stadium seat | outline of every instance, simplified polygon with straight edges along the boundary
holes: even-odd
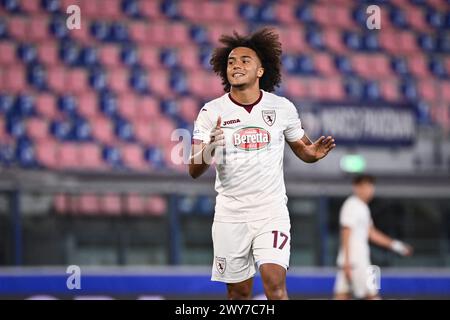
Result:
[[[77,69],[72,69],[67,72],[65,77],[66,83],[66,90],[71,93],[74,94],[78,95],[86,91],[88,87],[88,75],[87,75],[85,70],[80,68],[75,68]]]
[[[98,115],[97,98],[95,94],[91,92],[85,91],[85,92],[79,95],[78,96],[79,103],[77,109],[77,114],[87,119],[95,118]]]
[[[47,66],[53,66],[57,64],[58,56],[58,49],[56,43],[51,41],[47,41],[40,43],[38,47],[38,58],[40,62]]]
[[[121,152],[124,165],[125,166],[133,170],[137,170],[141,171],[144,170],[148,170],[149,168],[148,164],[144,161],[143,150],[141,146],[136,144],[127,144],[122,146],[121,147]]]
[[[27,34],[28,30],[27,25],[27,21],[25,17],[17,16],[12,16],[9,18],[8,27],[8,32],[11,38],[15,39],[19,41],[24,41],[26,40],[28,36]]]
[[[79,145],[80,161],[80,168],[84,169],[93,170],[103,170],[107,169],[106,165],[102,159],[102,153],[101,149],[97,144],[93,143],[84,143]]]
[[[99,197],[100,199],[100,208],[102,213],[111,216],[118,216],[122,214],[122,200],[120,195],[116,194],[109,193]]]
[[[151,195],[153,196],[148,196],[146,203],[146,212],[151,215],[156,216],[161,216],[166,214],[167,212],[167,201],[161,196]]]
[[[145,205],[144,198],[142,195],[133,193],[127,193],[125,196],[124,205],[124,209],[127,214],[133,216],[140,216],[144,214],[145,212]]]
[[[6,66],[15,64],[16,60],[16,56],[15,51],[16,50],[14,42],[4,41],[6,42],[0,42],[0,53],[1,51],[0,60],[0,66]]]
[[[54,96],[50,94],[46,93],[44,93],[36,96],[35,101],[36,109],[36,113],[40,115],[49,120],[52,120],[57,118],[58,112],[56,104],[56,100]]]
[[[79,168],[80,164],[79,144],[66,142],[66,143],[61,143],[58,149],[57,155],[58,159],[58,165],[60,169],[74,169]]]
[[[50,131],[53,136],[59,140],[62,141],[70,139],[72,128],[72,124],[66,120],[61,120],[59,121],[55,120],[50,123]]]
[[[106,144],[113,144],[115,140],[113,132],[113,127],[111,121],[107,118],[103,116],[97,116],[99,117],[91,118],[89,120],[92,130],[92,135],[98,142]]]
[[[47,121],[35,117],[28,119],[26,123],[26,132],[27,136],[35,142],[40,143],[44,140],[48,138],[48,133],[49,133]]]
[[[86,193],[78,196],[77,201],[76,212],[82,215],[95,215],[100,213],[100,203],[98,195]]]
[[[115,168],[122,168],[122,156],[120,152],[120,149],[116,147],[106,146],[103,149],[102,155],[103,159],[110,167]]]
[[[109,71],[109,86],[115,93],[119,94],[119,95],[124,93],[129,90],[129,75],[127,69],[117,68]]]

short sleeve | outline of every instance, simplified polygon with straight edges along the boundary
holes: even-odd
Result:
[[[213,128],[213,124],[211,120],[210,120],[208,108],[205,105],[200,111],[195,122],[194,123],[193,136],[193,140],[199,140],[203,142],[208,143],[210,138],[209,136],[211,131]]]
[[[287,105],[287,125],[285,131],[284,129],[284,133],[286,140],[290,142],[294,142],[300,139],[304,136],[304,131],[302,127],[301,121],[299,117],[298,112],[296,108],[293,103],[286,99]]]
[[[354,228],[357,224],[357,209],[358,209],[355,205],[355,204],[350,201],[346,201],[342,207],[340,213],[340,225],[344,227]]]

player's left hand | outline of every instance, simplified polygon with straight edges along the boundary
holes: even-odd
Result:
[[[324,137],[326,136],[321,136],[320,138],[316,140],[313,144],[309,145],[305,145],[305,151],[308,155],[316,160],[319,160],[325,157],[330,151],[336,147],[335,141],[333,137],[332,136]]]

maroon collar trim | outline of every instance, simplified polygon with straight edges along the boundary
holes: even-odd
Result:
[[[230,93],[228,95],[229,99],[235,104],[241,107],[245,108],[245,110],[249,113],[251,112],[252,108],[260,102],[262,98],[263,94],[262,90],[260,90],[260,95],[258,99],[253,103],[249,104],[244,104],[240,103],[234,99],[232,97]]]

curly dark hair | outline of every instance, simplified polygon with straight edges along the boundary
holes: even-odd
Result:
[[[279,85],[281,81],[281,58],[282,50],[278,35],[270,28],[263,28],[248,36],[243,36],[234,31],[233,36],[227,35],[222,35],[219,40],[224,46],[215,49],[210,60],[214,72],[221,77],[225,92],[229,92],[231,87],[227,77],[227,71],[228,57],[231,51],[237,47],[246,47],[255,51],[264,69],[264,73],[260,80],[259,84],[261,89],[270,92],[274,91]]]

